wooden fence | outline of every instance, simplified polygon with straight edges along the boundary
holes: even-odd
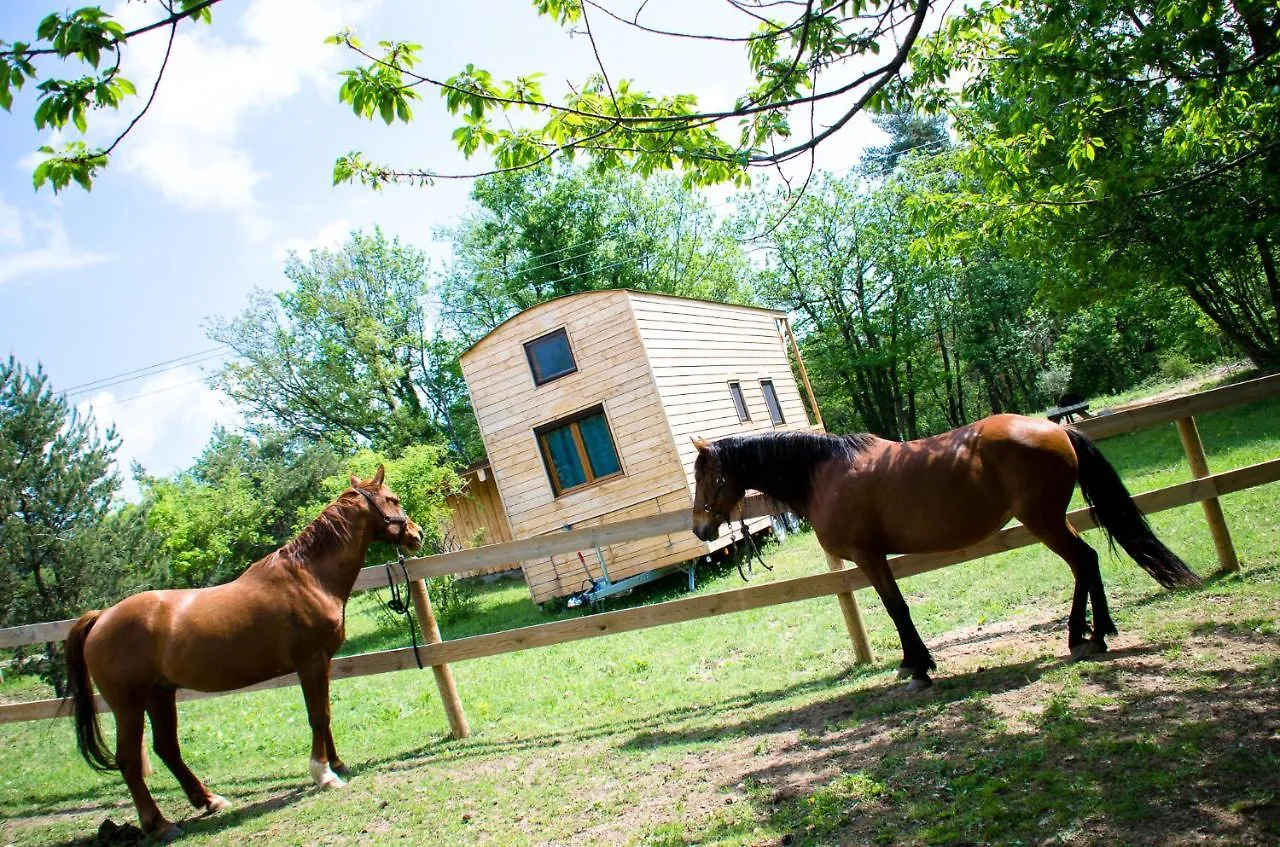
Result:
[[[691,514],[684,510],[410,560],[406,569],[426,643],[418,649],[424,666],[433,667],[454,738],[468,735],[466,719],[449,668],[450,663],[832,595],[849,597],[841,606],[860,660],[870,660],[853,592],[869,585],[863,573],[833,559],[829,572],[650,605],[448,641],[441,640],[422,579],[470,570],[501,562],[520,561],[691,529]],[[1089,419],[1073,424],[1096,440],[1171,422],[1176,423],[1192,472],[1193,480],[1135,496],[1139,509],[1148,514],[1197,502],[1203,505],[1221,567],[1233,571],[1238,565],[1217,497],[1280,480],[1280,457],[1242,468],[1215,474],[1209,473],[1193,415],[1280,396],[1280,374]],[[890,560],[896,577],[901,578],[1036,543],[1027,529],[1015,524],[978,544],[948,553],[902,555]],[[332,676],[337,679],[416,668],[412,647],[334,659]],[[72,620],[0,629],[0,649],[64,639]],[[0,723],[48,718],[69,714],[69,705],[61,699],[0,705]],[[291,673],[235,692],[206,693],[180,690],[178,699],[185,700],[298,684]],[[388,579],[382,566],[363,569],[356,583],[356,591],[385,587]],[[1069,513],[1070,521],[1081,530],[1096,526],[1086,508]],[[742,506],[746,517],[768,514],[768,504],[754,497]]]

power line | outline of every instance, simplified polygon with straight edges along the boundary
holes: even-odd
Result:
[[[215,346],[69,387],[62,392],[69,398],[99,391],[132,381],[220,358],[232,349],[229,345],[221,344]],[[582,251],[572,255],[521,268],[503,275],[508,281],[519,275],[542,269],[563,262],[572,261],[592,255],[592,251],[584,248],[617,238],[619,233],[611,233],[568,245],[526,257],[525,262],[536,262],[571,251]],[[637,259],[636,255],[623,254],[623,258],[605,265],[592,267],[564,277],[558,281],[564,282],[615,268]],[[109,406],[202,381],[197,380],[120,399],[101,405]],[[733,197],[706,205],[707,211],[715,211],[734,206]],[[932,145],[935,141],[894,152],[901,154]],[[836,176],[852,172],[858,165],[831,173]],[[496,272],[501,268],[480,266],[485,270]]]
[[[109,402],[98,404],[91,404],[91,408],[96,411],[100,409],[122,404],[135,400],[193,385],[205,382],[204,377],[198,379],[192,380],[126,397],[113,400]]]
[[[81,395],[123,383],[162,373],[166,371],[199,363],[220,357],[229,347],[223,344],[177,357],[90,381],[66,388],[62,393],[69,397]]]

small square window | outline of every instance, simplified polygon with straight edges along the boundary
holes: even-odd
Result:
[[[537,428],[535,432],[553,490],[557,496],[566,492],[622,473],[622,469],[601,404],[574,415]]]
[[[785,423],[779,400],[772,379],[761,379],[760,383],[764,398],[769,411],[772,423],[776,425]]]
[[[732,381],[728,383],[733,403],[740,423],[751,422],[751,417],[744,398],[740,383],[736,381]]]
[[[561,328],[528,342],[524,346],[535,384],[540,385],[577,371],[576,364],[565,328]]]

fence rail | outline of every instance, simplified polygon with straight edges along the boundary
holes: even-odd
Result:
[[[424,645],[419,648],[423,664],[445,671],[450,663],[843,593],[867,587],[867,579],[855,567],[652,605]],[[1280,457],[1223,473],[1199,475],[1206,469],[1197,436],[1190,443],[1185,430],[1195,431],[1192,415],[1280,396],[1280,374],[1092,418],[1074,425],[1096,440],[1176,421],[1196,479],[1135,496],[1139,508],[1146,514],[1196,503],[1216,503],[1219,496],[1280,480]],[[463,571],[499,561],[510,562],[688,530],[692,520],[688,510],[628,520],[407,561],[409,580]],[[1021,525],[1014,525],[975,545],[947,553],[902,555],[889,560],[896,577],[902,578],[1036,543],[1036,539]],[[332,675],[336,679],[416,668],[412,647],[334,659]],[[0,648],[63,639],[72,621],[58,621],[0,630]],[[0,723],[48,718],[70,713],[64,701],[55,699],[0,706]],[[291,674],[236,691],[209,693],[180,690],[179,699],[186,700],[294,685],[297,678]],[[387,586],[387,574],[382,567],[364,568],[356,584],[358,590]],[[762,498],[750,498],[742,508],[746,518],[768,514],[771,505]],[[1067,515],[1081,531],[1096,526],[1086,508]],[[459,734],[460,704],[456,716],[448,704],[454,698],[443,697],[455,736]],[[1231,544],[1222,524],[1223,537]]]

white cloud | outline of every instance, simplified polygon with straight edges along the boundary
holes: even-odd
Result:
[[[312,250],[333,249],[346,242],[354,226],[345,220],[336,220],[323,225],[313,236],[284,239],[276,244],[275,256],[282,261],[287,258],[290,252],[294,252],[305,259]]]
[[[73,248],[59,217],[46,218],[29,215],[24,219],[16,208],[8,204],[0,196],[0,285],[15,279],[34,275],[72,271],[103,263],[111,259],[109,255]]]
[[[207,442],[215,426],[239,427],[244,421],[228,398],[208,387],[204,380],[208,376],[195,367],[180,367],[160,374],[131,387],[99,392],[90,399],[76,405],[82,414],[92,410],[97,425],[104,430],[113,423],[121,440],[116,463],[125,482],[124,496],[135,500],[139,494],[130,474],[131,465],[136,460],[152,475],[167,475],[189,466]]]
[[[0,244],[6,244],[21,248],[24,241],[24,236],[20,213],[17,208],[8,204],[0,196]]]
[[[187,209],[235,212],[254,239],[268,238],[272,228],[259,207],[254,190],[271,174],[244,149],[240,132],[255,115],[274,108],[309,85],[332,97],[335,86],[335,72],[345,57],[322,39],[367,17],[378,0],[254,0],[239,20],[241,39],[227,41],[224,28],[187,25],[180,29],[155,103],[120,151],[120,169],[136,174],[171,201]],[[163,59],[166,38],[149,36],[130,44],[126,73],[138,88],[143,103]],[[127,27],[153,19],[154,5],[124,3],[114,12]],[[215,17],[231,14],[215,8]]]

